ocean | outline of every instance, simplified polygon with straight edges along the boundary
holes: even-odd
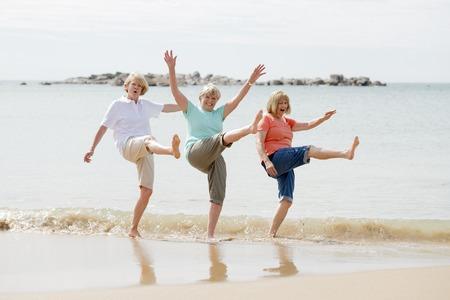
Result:
[[[281,88],[290,96],[292,109],[291,118],[306,121],[319,117],[327,110],[337,109],[336,116],[314,129],[295,134],[293,145],[310,145],[330,149],[349,148],[354,136],[358,135],[361,141],[354,160],[312,160],[310,164],[297,168],[294,203],[279,233],[287,239],[314,241],[418,243],[436,243],[442,246],[450,246],[450,121],[450,84],[390,84],[386,87],[274,86],[254,86],[242,103],[224,122],[224,130],[240,127],[250,122],[257,111],[265,107],[270,93]],[[0,229],[16,232],[42,232],[126,236],[138,192],[135,166],[122,158],[114,145],[111,132],[106,134],[97,149],[92,164],[83,163],[83,155],[88,150],[108,105],[123,94],[123,88],[104,85],[41,85],[35,81],[22,86],[17,82],[2,81],[0,85],[0,123],[2,142],[0,153]],[[182,154],[182,159],[161,156],[155,157],[156,171],[154,191],[142,222],[142,234],[149,239],[195,239],[205,235],[207,214],[209,207],[206,175],[192,168]],[[273,214],[278,204],[276,182],[267,176],[260,165],[253,135],[237,142],[224,152],[228,172],[227,193],[217,231],[218,235],[253,241],[264,240]],[[184,143],[186,136],[186,125],[181,113],[170,113],[151,120],[153,134],[161,144],[169,144],[173,134],[178,133]],[[151,87],[144,98],[163,103],[173,103],[169,87]],[[240,86],[222,86],[219,106],[238,93]],[[180,88],[191,101],[197,102],[200,85]]]

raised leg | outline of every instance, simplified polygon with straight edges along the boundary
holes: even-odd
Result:
[[[172,139],[172,144],[170,147],[164,146],[160,144],[155,140],[153,139],[149,139],[146,143],[147,150],[155,154],[162,155],[171,155],[175,157],[177,160],[180,156],[179,146],[180,144],[180,140],[179,136],[175,134]]]
[[[341,151],[331,150],[324,149],[311,146],[309,151],[308,154],[309,158],[313,158],[323,160],[329,159],[340,158],[352,160],[354,158],[355,152],[356,149],[359,144],[359,138],[356,136],[354,139],[352,144],[350,148],[346,150]]]
[[[263,113],[261,109],[255,116],[251,124],[248,125],[240,128],[229,131],[224,134],[223,139],[225,145],[228,145],[239,140],[244,137],[250,134],[255,134],[257,131],[257,125],[260,120],[261,120]]]

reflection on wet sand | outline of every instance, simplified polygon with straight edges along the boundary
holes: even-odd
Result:
[[[140,283],[142,285],[151,285],[156,283],[156,277],[152,263],[153,263],[151,259],[144,249],[144,248],[140,241],[136,239],[130,239],[132,243],[133,247],[134,253],[139,263],[141,268]]]
[[[209,254],[210,264],[211,264],[209,269],[210,277],[205,281],[216,282],[226,281],[228,277],[227,272],[227,265],[222,262],[222,260],[220,252],[219,245],[215,244],[210,244],[209,247]]]
[[[278,242],[274,242],[274,244],[277,248],[277,252],[279,260],[279,267],[265,268],[262,270],[268,272],[275,274],[268,276],[290,276],[295,275],[299,272],[295,264],[293,263],[291,249],[287,246]]]
[[[261,269],[263,270],[264,277],[292,276],[298,274],[299,270],[293,261],[292,248],[287,245],[277,241],[272,244],[276,260],[278,260],[278,265]],[[208,248],[209,268],[209,277],[199,281],[206,282],[224,282],[229,280],[228,267],[224,260],[223,250],[233,246],[233,244],[227,244],[215,243],[213,244],[204,245]],[[154,268],[154,262],[149,251],[145,246],[148,245],[142,241],[134,239],[130,239],[135,257],[140,266],[140,276],[139,285],[149,285],[156,284],[157,282],[156,274]],[[206,261],[202,260],[199,267],[204,270],[208,265]],[[255,266],[256,273],[260,273],[261,267]],[[241,265],[238,265],[236,269],[240,269]],[[164,282],[165,278],[158,278]],[[264,248],[268,250],[271,248]]]

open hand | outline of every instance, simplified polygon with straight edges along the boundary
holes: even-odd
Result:
[[[330,119],[336,112],[336,110],[331,110],[333,111],[329,111],[324,114],[323,119],[326,120]]]
[[[165,52],[164,59],[169,68],[174,68],[176,64],[176,62],[177,56],[173,56],[173,54],[172,50],[166,50]]]
[[[265,66],[263,64],[259,64],[254,70],[251,75],[249,79],[249,82],[252,84],[256,82],[262,75],[267,74],[263,71],[265,71]]]

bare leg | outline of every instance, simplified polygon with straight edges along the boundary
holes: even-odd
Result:
[[[180,156],[179,146],[180,144],[180,140],[179,136],[175,134],[172,139],[172,143],[171,147],[168,147],[160,145],[157,141],[153,139],[149,139],[146,143],[146,146],[149,151],[155,154],[162,155],[173,155],[177,160]]]
[[[263,113],[261,109],[255,116],[255,117],[251,124],[248,125],[243,127],[226,132],[223,138],[225,145],[227,145],[237,141],[246,136],[250,134],[255,134],[257,131],[257,125],[260,120],[261,120]]]
[[[292,203],[289,201],[283,199],[280,203],[272,222],[271,229],[270,227],[269,235],[272,237],[276,237],[277,232],[281,224],[285,218]]]
[[[214,238],[214,234],[217,223],[221,212],[222,206],[218,204],[214,203],[211,203],[209,214],[208,223],[208,239],[210,239]]]
[[[134,209],[134,213],[133,217],[132,226],[128,235],[132,238],[141,237],[138,230],[138,225],[145,210],[148,204],[149,200],[150,197],[152,193],[152,189],[149,189],[142,186],[141,189],[139,198]]]
[[[352,144],[352,145],[349,149],[342,151],[328,150],[311,146],[310,151],[309,149],[308,154],[309,158],[314,158],[322,160],[337,158],[340,158],[352,160],[354,157],[355,151],[357,147],[359,144],[359,139],[356,135]]]

